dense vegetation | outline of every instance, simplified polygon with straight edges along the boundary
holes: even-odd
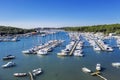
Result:
[[[106,25],[100,25],[86,26],[82,26],[78,27],[80,26],[76,27],[67,27],[61,28],[67,31],[73,31],[88,32],[102,32],[106,34],[111,33],[115,33],[120,34],[120,24],[108,24],[110,25],[104,24]],[[9,35],[7,34],[11,35],[18,34],[22,34],[32,32],[36,30],[34,29],[26,29],[18,28],[7,26],[0,26],[0,35]]]
[[[36,30],[32,29],[26,29],[18,28],[7,26],[0,26],[0,35],[8,35],[21,34],[28,33]]]
[[[106,25],[107,24],[103,25],[97,25],[89,26],[75,27],[66,27],[62,29],[65,29],[67,31],[75,31],[88,32],[102,32],[107,34],[108,33],[115,33],[120,34],[120,24],[112,24]]]

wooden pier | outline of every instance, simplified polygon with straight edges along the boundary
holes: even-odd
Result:
[[[34,80],[33,76],[31,72],[29,72],[30,78],[30,80]]]
[[[79,41],[76,41],[74,44],[74,45],[71,50],[69,55],[71,56],[73,53]]]
[[[97,76],[104,80],[107,80],[105,77],[101,76],[99,71],[95,71],[97,72],[91,73],[92,76]]]
[[[99,72],[101,71],[97,71],[90,74],[93,76],[94,76],[101,73]]]

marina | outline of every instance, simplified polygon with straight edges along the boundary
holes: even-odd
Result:
[[[31,80],[33,75],[32,72],[33,69],[37,70],[36,67],[40,68],[44,70],[44,73],[39,75],[35,77],[35,80],[46,80],[50,79],[61,80],[71,80],[76,79],[76,80],[80,79],[91,80],[99,80],[100,75],[97,74],[98,77],[96,77],[86,74],[82,71],[80,70],[84,67],[89,67],[89,69],[84,68],[83,70],[90,72],[96,69],[95,65],[98,63],[102,64],[102,70],[101,68],[102,74],[103,76],[109,80],[114,80],[119,79],[119,68],[116,68],[111,65],[114,62],[119,62],[119,55],[120,57],[119,51],[120,53],[119,48],[115,47],[113,49],[115,50],[111,52],[103,51],[98,52],[94,51],[92,46],[90,46],[90,44],[84,35],[85,34],[81,34],[80,41],[76,41],[73,46],[70,50],[71,52],[71,56],[69,56],[70,54],[70,52],[67,52],[67,58],[66,56],[62,57],[57,56],[57,53],[62,52],[60,51],[66,49],[66,45],[73,44],[71,41],[70,37],[69,37],[67,32],[59,32],[53,35],[50,34],[45,36],[46,37],[38,36],[33,36],[26,38],[21,38],[20,41],[16,42],[17,43],[11,42],[1,42],[0,44],[5,46],[0,46],[0,53],[2,53],[0,57],[1,59],[5,56],[9,54],[10,54],[17,57],[11,61],[14,61],[17,65],[15,67],[7,68],[8,69],[0,68],[1,72],[0,73],[0,79],[5,80],[26,80],[30,80],[30,76],[18,77],[13,76],[14,73],[16,73],[16,71],[21,72],[27,72],[25,73],[31,72],[32,76],[31,75]],[[43,56],[34,54],[26,55],[28,54],[23,54],[22,51],[25,50],[33,48],[35,46],[40,44],[40,42],[41,38],[44,43],[44,44],[52,40],[58,40],[56,41],[63,40],[65,41],[53,48],[53,50],[49,52],[47,56]],[[81,50],[84,52],[81,54],[85,54],[85,56],[83,57],[77,57],[73,55],[73,54],[75,50]],[[4,61],[3,59],[0,63],[2,65],[8,62],[9,61]],[[77,48],[77,44],[81,43],[84,42],[84,43],[85,44],[81,45],[78,47]],[[106,44],[110,44],[111,40],[107,40],[108,43]],[[5,75],[6,75],[6,77],[2,76]],[[45,48],[48,47],[47,45]],[[91,69],[91,71],[88,70]],[[82,46],[82,48],[80,47],[81,46]],[[7,71],[8,73],[5,72]],[[114,42],[116,42],[115,40]],[[10,61],[12,60],[8,60]],[[103,80],[105,80],[104,78]],[[57,37],[58,36],[60,37]],[[115,65],[116,67],[116,64]]]
[[[0,0],[0,12],[1,10],[0,17],[0,80],[120,80],[120,9],[120,0]]]

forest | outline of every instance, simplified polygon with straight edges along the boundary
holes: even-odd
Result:
[[[113,33],[120,34],[120,24],[105,24],[103,25],[98,25],[88,26],[84,26],[70,27],[64,27],[63,29],[67,31],[74,31],[87,32],[96,32],[94,33],[98,32],[102,32],[106,34],[111,33]]]
[[[0,35],[9,35],[7,34],[11,35],[20,34],[28,33],[36,30],[32,29],[25,29],[19,28],[8,26],[0,26]]]
[[[71,31],[86,32],[96,32],[94,33],[98,32],[102,32],[106,34],[111,33],[113,33],[120,34],[120,24],[106,24],[102,25],[99,25],[85,26],[69,27],[65,27],[59,28],[57,29],[64,29],[66,31]],[[7,34],[12,35],[19,34],[23,34],[31,32],[35,32],[36,29],[25,29],[19,28],[8,26],[0,26],[0,35],[6,35]]]

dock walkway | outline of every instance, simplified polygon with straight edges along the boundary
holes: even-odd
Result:
[[[99,42],[95,40],[96,44],[101,48],[101,50],[105,51],[105,49]]]
[[[101,76],[99,71],[97,71],[90,74],[93,76],[97,76],[104,80],[107,80],[105,77]]]
[[[74,44],[74,45],[71,50],[69,55],[71,56],[73,53],[79,41],[76,41]]]
[[[30,78],[30,80],[34,80],[33,76],[31,72],[29,72]]]
[[[96,74],[97,76],[104,80],[108,80],[106,78],[98,74]]]

